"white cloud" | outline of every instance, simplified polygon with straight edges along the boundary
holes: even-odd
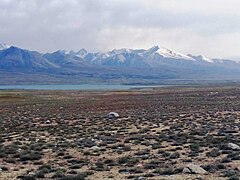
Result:
[[[156,9],[174,12],[175,13],[200,13],[204,15],[214,15],[218,14],[223,15],[234,15],[239,14],[239,7],[240,3],[239,0],[209,0],[211,1],[205,0],[160,0],[162,1],[156,0],[140,0],[141,3],[146,7],[150,9]]]
[[[148,48],[154,45],[160,45],[186,53],[197,54],[201,54],[212,57],[240,57],[240,53],[238,49],[240,40],[240,12],[238,9],[240,5],[239,0],[167,0],[134,0],[130,1],[124,0],[60,0],[0,0],[0,22],[1,26],[0,31],[0,41],[26,48],[42,51],[53,51],[58,49],[77,50],[83,47],[94,51],[125,47],[134,48]]]
[[[96,38],[96,49],[104,51],[105,50],[110,50],[114,48],[120,48],[124,47],[131,48],[144,48],[144,49],[152,47],[153,45],[157,45],[165,47],[188,54],[189,53],[197,55],[201,54],[207,56],[215,58],[220,57],[222,58],[235,57],[239,56],[240,38],[240,33],[220,34],[209,39],[209,37],[203,37],[193,31],[186,28],[164,29],[166,28],[144,28],[146,29],[139,28],[135,28],[121,27],[123,28],[111,29],[105,29],[99,32],[98,36]],[[112,41],[109,44],[109,38]],[[121,33],[121,36],[116,35]],[[232,40],[235,38],[234,42]]]

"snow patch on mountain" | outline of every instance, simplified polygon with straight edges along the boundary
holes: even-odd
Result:
[[[77,52],[76,55],[77,56],[81,58],[85,58],[85,57],[88,53],[89,52],[85,49],[83,48]]]
[[[121,48],[123,49],[115,49],[111,51],[107,52],[107,54],[111,55],[109,56],[114,55],[112,56],[122,54],[132,53],[134,50],[126,48]]]
[[[188,56],[189,56],[194,59],[198,61],[199,61],[210,63],[214,63],[214,60],[201,55],[195,56],[189,54]]]
[[[120,62],[124,62],[126,58],[121,54],[117,55],[117,57],[118,58]]]
[[[2,50],[10,48],[10,46],[4,43],[0,43],[0,50]]]
[[[157,54],[165,58],[169,58],[179,60],[188,60],[195,61],[195,59],[187,55],[174,51],[168,49],[164,47],[158,46],[153,46],[153,47],[147,50],[144,50],[140,51],[139,55],[143,56],[147,57],[145,56],[150,56],[152,57]]]
[[[158,48],[157,53],[166,58],[181,59],[194,61],[196,60],[191,57],[187,55],[177,52],[170,50],[164,47],[158,47],[159,49]]]
[[[202,59],[207,62],[212,63],[214,62],[212,59],[202,56]]]
[[[71,53],[69,52],[71,51],[61,50],[56,51],[63,55],[67,55]]]

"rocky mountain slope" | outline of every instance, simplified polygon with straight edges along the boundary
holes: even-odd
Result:
[[[10,79],[15,79],[15,83],[17,83],[18,75],[20,72],[23,77],[29,75],[31,76],[35,74],[58,78],[61,83],[61,78],[64,79],[64,83],[68,78],[72,83],[87,82],[93,80],[97,82],[102,81],[109,82],[113,81],[120,82],[133,82],[137,79],[137,82],[159,82],[165,79],[171,79],[180,80],[189,79],[193,80],[206,79],[216,79],[221,80],[230,79],[240,79],[240,63],[230,60],[208,58],[201,55],[196,56],[188,54],[188,55],[173,51],[163,47],[155,46],[146,50],[144,49],[116,49],[106,52],[96,52],[98,53],[89,52],[85,49],[80,49],[78,52],[61,50],[51,53],[44,54],[39,52],[22,49],[18,47],[10,46],[4,44],[0,44],[0,72],[5,78],[8,77],[9,72],[13,72]],[[0,82],[1,83],[5,82],[3,78]]]

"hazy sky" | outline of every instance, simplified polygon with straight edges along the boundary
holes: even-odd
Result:
[[[91,51],[105,51],[117,48],[127,47],[128,48],[150,48],[151,46],[158,45],[185,53],[189,53],[197,55],[202,54],[209,57],[234,58],[240,57],[240,0],[0,0],[0,42],[4,42],[11,45],[15,45],[20,47],[43,52],[50,52],[59,49],[74,50],[78,50],[83,47]]]

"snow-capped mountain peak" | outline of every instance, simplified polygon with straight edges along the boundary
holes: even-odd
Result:
[[[211,59],[204,56],[201,56],[202,60],[206,61],[207,62],[212,63],[215,62]]]
[[[109,52],[110,53],[116,55],[117,54],[130,53],[132,52],[132,49],[124,48],[120,49],[115,49]]]
[[[4,43],[0,43],[0,50],[8,49],[10,46]]]
[[[159,47],[159,50],[158,48],[157,53],[164,57],[168,58],[179,59],[190,60],[194,61],[196,60],[191,57],[187,55],[177,52],[170,50],[164,47]]]
[[[144,51],[149,54],[155,53],[160,49],[159,46],[152,46],[154,47],[150,48],[148,50]]]
[[[149,49],[144,51],[143,54],[148,55],[152,55],[156,54],[156,53],[165,58],[178,59],[184,60],[188,60],[195,61],[195,59],[187,55],[174,51],[168,49],[164,47],[158,46],[153,46],[153,47]]]
[[[214,63],[214,60],[201,55],[195,56],[189,54],[188,56],[198,61],[201,61],[209,63]]]
[[[62,50],[60,50],[56,51],[63,55],[66,55],[70,53],[70,51]]]
[[[84,58],[88,53],[89,52],[85,49],[83,48],[79,50],[76,54],[76,56],[81,57],[79,58]]]

